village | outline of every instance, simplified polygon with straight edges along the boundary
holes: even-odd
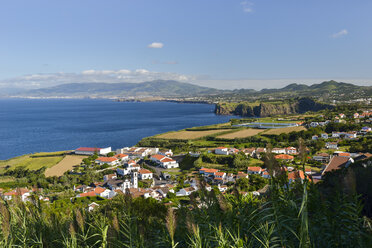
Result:
[[[133,198],[152,198],[165,204],[175,207],[180,206],[180,200],[187,200],[190,195],[200,190],[214,191],[224,194],[230,194],[234,189],[238,189],[240,194],[245,195],[250,194],[257,197],[266,192],[268,182],[277,172],[264,166],[266,160],[270,157],[276,161],[286,176],[289,188],[294,183],[303,183],[304,179],[318,184],[327,173],[346,167],[357,161],[366,160],[372,157],[372,153],[359,151],[350,151],[339,145],[346,141],[357,141],[372,134],[371,125],[372,111],[365,111],[360,114],[356,113],[349,117],[348,122],[358,123],[362,120],[366,125],[358,130],[325,132],[323,128],[319,135],[312,135],[308,142],[315,142],[322,141],[324,145],[315,153],[313,149],[290,146],[286,147],[249,147],[240,149],[233,147],[213,147],[174,154],[170,148],[144,147],[126,147],[114,150],[110,147],[103,148],[89,147],[80,147],[74,150],[72,154],[86,157],[80,165],[67,173],[74,174],[83,174],[78,168],[90,168],[94,173],[110,172],[103,175],[100,180],[92,181],[88,184],[82,184],[70,185],[75,195],[70,200],[87,198],[89,203],[87,208],[90,212],[101,205],[97,199],[109,200],[118,195],[129,195]],[[25,202],[35,198],[48,203],[51,199],[41,188],[29,187],[20,187],[1,191],[2,198],[7,201],[18,197]],[[204,163],[202,159],[209,156],[218,159],[243,157],[243,161],[250,161],[249,166],[243,167],[230,168],[217,163]],[[331,123],[347,123],[345,114],[339,113],[333,120],[311,121],[300,123],[310,128],[323,127]],[[198,164],[190,169],[183,169],[182,165],[186,159]],[[301,164],[302,157],[306,157],[307,163]]]

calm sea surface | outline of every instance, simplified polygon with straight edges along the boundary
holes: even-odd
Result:
[[[213,113],[214,106],[205,104],[182,104],[163,102],[139,103],[117,102],[109,100],[96,100],[86,99],[82,100],[18,99],[0,99],[0,160],[6,159],[16,156],[29,153],[57,151],[74,149],[81,146],[96,147],[105,147],[110,146],[114,149],[126,146],[135,145],[141,138],[169,131],[192,127],[226,122],[232,117],[226,116],[218,116]]]

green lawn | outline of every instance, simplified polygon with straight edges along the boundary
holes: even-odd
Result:
[[[0,172],[2,172],[6,169],[4,168],[9,165],[11,167],[8,169],[13,169],[17,167],[23,166],[28,169],[32,170],[36,170],[45,167],[49,168],[55,165],[63,159],[64,155],[67,152],[55,152],[51,153],[39,153],[24,155],[6,160],[0,160]]]

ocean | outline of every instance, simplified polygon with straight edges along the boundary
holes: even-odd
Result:
[[[2,160],[21,155],[39,152],[48,152],[75,149],[79,147],[106,147],[110,146],[114,149],[134,145],[142,138],[165,132],[192,127],[228,122],[231,116],[220,116],[214,114],[214,106],[207,104],[185,104],[165,102],[118,102],[110,100],[99,99],[0,99],[0,160]]]

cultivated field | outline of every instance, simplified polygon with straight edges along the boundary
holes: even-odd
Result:
[[[306,130],[306,128],[302,126],[297,126],[293,127],[289,127],[273,129],[268,130],[262,133],[262,134],[273,135],[278,135],[282,133],[289,133],[294,131],[298,132],[304,130]]]
[[[88,157],[87,156],[69,155],[68,155],[64,157],[64,159],[54,166],[50,168],[49,168],[45,171],[45,175],[46,177],[53,176],[62,176],[64,172],[68,171],[73,169],[73,167],[80,164],[84,158]]]
[[[35,170],[39,169],[43,167],[51,167],[55,165],[61,161],[63,159],[66,152],[57,152],[53,153],[38,153],[25,155],[5,160],[0,161],[0,171],[3,171],[7,166],[9,171],[17,167],[21,166],[27,168],[25,169]]]
[[[264,130],[260,129],[244,129],[231,133],[224,134],[216,137],[219,138],[228,139],[243,138],[253,136],[258,134]]]
[[[221,129],[220,130],[216,130],[196,131],[188,131],[182,130],[184,131],[171,132],[163,134],[156,136],[156,138],[165,139],[184,139],[186,140],[195,139],[210,135],[220,133],[227,131],[229,131],[232,129]]]

